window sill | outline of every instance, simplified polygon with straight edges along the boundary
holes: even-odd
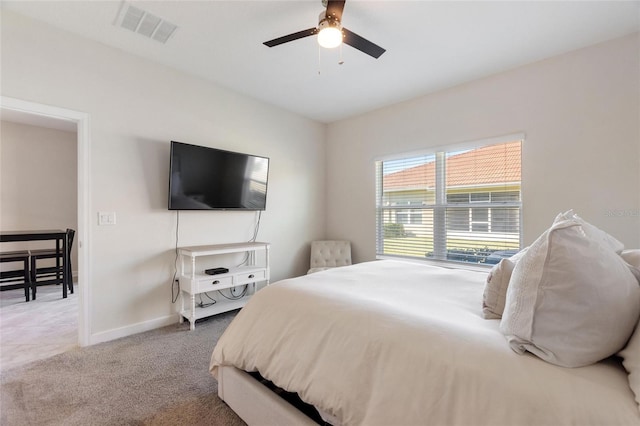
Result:
[[[379,255],[375,257],[378,260],[398,260],[429,265],[442,267],[452,269],[460,269],[488,273],[494,265],[487,265],[458,262],[443,261],[428,259],[419,259],[399,256]]]

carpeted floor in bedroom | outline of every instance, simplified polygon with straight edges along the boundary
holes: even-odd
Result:
[[[237,312],[230,312],[199,321],[194,331],[189,331],[187,322],[84,348],[77,348],[52,357],[2,371],[0,397],[0,424],[7,425],[227,425],[244,425],[241,419],[217,397],[217,383],[208,370],[210,357],[216,342]]]

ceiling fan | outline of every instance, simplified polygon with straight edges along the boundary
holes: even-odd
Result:
[[[386,50],[379,46],[343,27],[341,21],[343,11],[346,0],[322,0],[322,5],[327,8],[319,16],[319,22],[318,26],[280,37],[263,43],[265,46],[272,47],[309,36],[318,34],[318,42],[322,47],[331,48],[339,46],[343,42],[375,58],[379,58]]]

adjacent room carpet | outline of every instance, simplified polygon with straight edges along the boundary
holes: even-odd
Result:
[[[84,348],[79,348],[42,360],[1,372],[0,424],[9,425],[245,425],[217,396],[217,383],[208,370],[210,357],[216,342],[237,312],[231,312],[199,321],[194,331],[189,331],[187,322]]]

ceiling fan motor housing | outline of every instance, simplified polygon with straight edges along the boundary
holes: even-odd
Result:
[[[318,27],[317,27],[319,31],[325,28],[330,27],[337,27],[341,32],[342,28],[341,22],[335,16],[331,15],[327,16],[325,11],[320,13],[318,20],[319,19]]]

